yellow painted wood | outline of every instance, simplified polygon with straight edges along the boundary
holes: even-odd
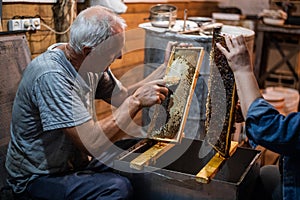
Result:
[[[159,142],[146,151],[130,162],[130,168],[132,168],[138,170],[142,170],[144,166],[146,166],[150,164],[151,163],[155,163],[156,160],[167,151],[172,148],[175,144],[162,142]]]
[[[196,181],[202,183],[209,183],[211,179],[216,173],[218,171],[222,164],[226,159],[218,153],[216,153],[212,158],[200,171],[196,176]],[[230,152],[229,151],[230,156],[233,154],[238,146],[238,142],[234,141],[231,141]]]

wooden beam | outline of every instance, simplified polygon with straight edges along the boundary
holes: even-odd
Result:
[[[202,183],[209,183],[211,179],[217,172],[220,168],[222,164],[226,159],[218,153],[216,153],[212,158],[200,171],[196,176],[196,181]],[[230,152],[229,151],[230,156],[233,154],[238,146],[238,142],[234,141],[231,141]]]
[[[58,0],[56,4],[54,4],[53,9],[53,13],[55,25],[55,28],[57,32],[56,37],[56,41],[59,42],[68,42],[69,38],[68,30],[71,25],[77,14],[77,5],[76,1],[72,0]]]
[[[159,142],[146,151],[130,162],[130,168],[132,168],[138,170],[142,170],[144,166],[146,166],[152,163],[155,163],[158,158],[174,146],[176,144],[171,143]]]
[[[0,0],[0,31],[2,31],[2,0]]]

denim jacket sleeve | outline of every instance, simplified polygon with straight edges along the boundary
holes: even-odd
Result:
[[[248,138],[253,142],[269,149],[280,154],[287,155],[291,155],[300,153],[300,113],[298,112],[291,113],[286,116],[280,114],[275,108],[262,98],[257,98],[251,105],[248,111],[246,122],[246,130]]]

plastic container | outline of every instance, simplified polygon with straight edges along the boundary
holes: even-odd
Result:
[[[263,95],[264,99],[266,100],[277,109],[280,113],[285,115],[285,108],[284,110],[285,104],[284,99],[285,99],[284,95],[280,94],[278,94],[268,91],[269,92],[264,92]]]
[[[272,95],[275,97],[283,97],[284,99],[284,106],[283,110],[285,115],[287,115],[292,112],[297,112],[298,110],[299,98],[299,94],[298,90],[292,88],[280,87],[267,87],[264,91],[264,93],[268,95]]]

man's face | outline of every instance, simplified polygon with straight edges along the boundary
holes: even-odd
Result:
[[[104,45],[108,47],[102,50],[104,50],[105,51],[103,55],[106,57],[102,58],[106,60],[110,63],[109,65],[116,59],[118,59],[122,57],[122,50],[125,44],[125,37],[123,32],[121,33],[120,33],[111,37],[112,38],[108,39],[107,44]]]
[[[110,37],[106,40],[101,43],[97,46],[93,48],[93,49],[85,59],[82,64],[79,71],[100,72],[105,71],[110,64],[116,59],[120,58],[122,55],[122,50],[124,46],[125,42],[125,37],[124,32],[121,32]]]

